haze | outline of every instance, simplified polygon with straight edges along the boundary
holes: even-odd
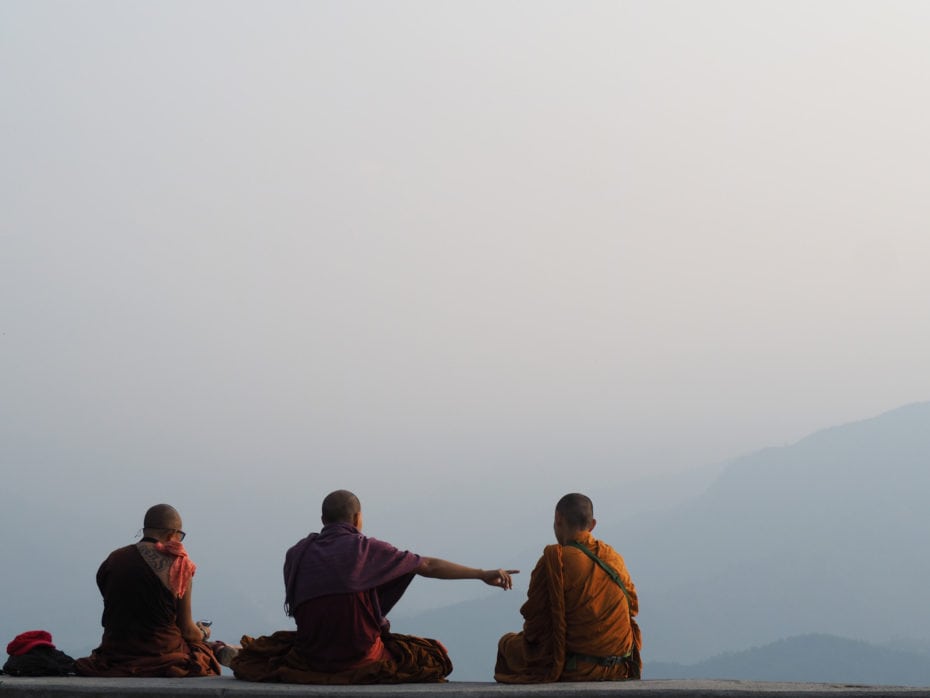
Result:
[[[197,562],[261,550],[271,560],[318,523],[320,497],[339,486],[359,492],[371,534],[419,551],[485,567],[507,564],[508,551],[550,543],[551,507],[564,491],[623,492],[622,483],[676,474],[930,396],[930,283],[928,94],[930,5],[922,2],[275,2],[56,2],[8,0],[0,5],[0,464],[8,496],[24,503],[16,521],[3,511],[2,550],[48,551],[58,545],[81,546],[88,564],[73,573],[94,604],[93,571],[109,550],[130,541],[147,505],[166,500],[181,509]],[[278,567],[261,578],[261,594],[281,596]],[[634,507],[620,495],[603,509]]]

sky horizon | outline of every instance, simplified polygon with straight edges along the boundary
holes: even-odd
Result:
[[[930,71],[930,3],[910,1],[494,2],[160,2],[8,0],[0,5],[0,467],[10,496],[28,504],[21,523],[0,512],[7,547],[26,529],[36,550],[94,542],[84,574],[159,500],[176,504],[197,532],[236,531],[273,562],[259,586],[276,596],[282,550],[316,524],[321,496],[340,487],[360,493],[374,535],[434,555],[483,566],[504,565],[497,552],[549,541],[552,503],[566,491],[587,491],[599,506],[624,509],[624,483],[685,473],[930,398],[930,196],[930,96],[920,87]],[[197,545],[209,561],[240,553],[213,532]],[[493,540],[494,560],[470,559],[483,540]]]

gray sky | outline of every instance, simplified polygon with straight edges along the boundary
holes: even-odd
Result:
[[[254,472],[286,489],[305,489],[314,523],[320,494],[344,485],[381,500],[381,523],[397,513],[382,501],[430,499],[453,510],[467,496],[496,503],[538,497],[549,511],[554,495],[714,462],[930,396],[930,192],[929,4],[924,2],[542,2],[56,2],[5,0],[0,7],[0,463],[7,474],[29,465],[46,486],[130,493],[133,513],[155,493],[139,486],[159,472],[164,500],[196,470],[206,500],[214,482]]]

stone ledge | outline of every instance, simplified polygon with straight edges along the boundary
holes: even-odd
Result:
[[[506,685],[491,683],[450,682],[443,684],[413,684],[362,686],[334,686],[250,683],[226,677],[175,679],[131,678],[25,678],[0,676],[0,695],[4,698],[70,698],[130,696],[134,698],[205,698],[216,696],[235,698],[262,698],[278,696],[294,696],[358,698],[377,698],[385,696],[439,696],[443,698],[489,698],[503,696],[518,698],[541,696],[582,696],[586,698],[615,697],[623,693],[638,693],[643,698],[788,698],[795,696],[807,698],[930,698],[930,688],[833,684],[784,683],[712,680],[650,680],[627,682],[541,684],[531,685]]]

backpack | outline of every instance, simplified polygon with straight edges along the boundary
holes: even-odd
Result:
[[[23,654],[10,656],[2,668],[2,672],[15,676],[63,676],[75,674],[74,659],[60,650],[46,645],[35,647]]]

